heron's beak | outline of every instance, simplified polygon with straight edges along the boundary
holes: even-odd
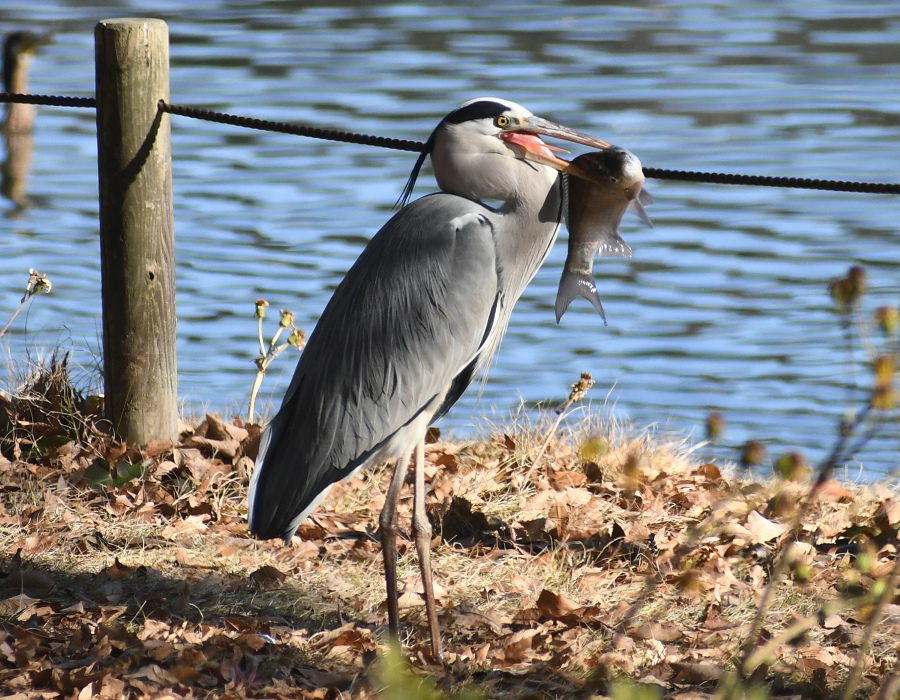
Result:
[[[54,43],[54,34],[50,32],[40,34],[32,34],[29,38],[27,49],[34,52],[38,51],[39,49],[48,44]]]
[[[553,154],[552,150],[561,150],[544,143],[538,136],[513,132],[507,132],[500,135],[504,141],[518,145],[524,150],[524,160],[545,165],[558,171],[567,173],[581,179],[603,184],[584,169],[575,163],[559,158]]]
[[[499,137],[508,142],[520,146],[525,152],[525,159],[546,165],[560,171],[567,172],[583,179],[591,179],[585,171],[569,162],[555,156],[552,151],[563,150],[544,143],[540,138],[541,134],[600,149],[606,149],[611,146],[608,142],[535,116],[530,116],[524,125],[519,125],[513,130],[501,133]]]
[[[518,126],[516,130],[521,133],[548,136],[599,149],[605,149],[610,147],[610,143],[581,132],[574,130],[535,116],[530,116],[523,125]]]

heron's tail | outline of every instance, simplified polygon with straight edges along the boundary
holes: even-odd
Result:
[[[251,532],[255,532],[256,527],[258,523],[258,512],[254,506],[258,503],[257,496],[262,468],[271,438],[271,430],[272,426],[271,424],[264,429],[260,442],[259,448],[251,478],[248,491],[248,522]]]
[[[248,521],[250,532],[255,535],[265,537],[270,529],[270,523],[264,523],[266,519],[263,514],[266,508],[260,493],[263,472],[266,465],[266,458],[270,451],[274,435],[276,444],[283,422],[280,411],[264,430],[261,440],[258,455],[255,461],[255,467],[252,474],[248,492]],[[276,533],[271,537],[278,537]]]
[[[294,402],[287,400],[264,430],[248,493],[248,517],[250,533],[261,539],[279,538],[289,542],[302,521],[320,504],[331,488],[334,478],[330,478],[332,470],[322,470],[314,467],[321,461],[310,452],[311,443],[303,431],[296,429],[297,417],[294,413]]]

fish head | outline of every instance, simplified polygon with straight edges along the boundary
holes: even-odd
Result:
[[[628,201],[636,199],[644,183],[643,167],[637,157],[626,149],[616,146],[611,146],[606,149],[586,153],[573,159],[567,171],[580,180],[608,189],[621,191]]]
[[[565,172],[569,173],[570,199],[569,217],[577,219],[582,216],[595,219],[602,210],[612,215],[618,211],[616,225],[625,209],[630,207],[646,225],[653,226],[642,205],[652,203],[652,197],[643,188],[645,179],[641,162],[633,153],[622,147],[610,146],[609,148],[584,154],[572,160]]]

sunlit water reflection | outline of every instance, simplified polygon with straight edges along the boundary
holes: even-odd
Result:
[[[628,147],[646,166],[895,182],[900,152],[900,12],[895,3],[780,2],[749,6],[724,0],[617,5],[477,3],[353,3],[316,7],[294,2],[209,2],[157,15],[140,3],[10,2],[0,9],[0,29],[56,29],[58,38],[34,61],[33,92],[93,95],[93,25],[100,18],[144,13],[165,18],[171,27],[172,101],[237,113],[423,140],[444,113],[466,98],[493,93],[519,101],[539,114]],[[595,407],[642,426],[653,424],[702,437],[703,418],[711,408],[725,413],[729,446],[753,437],[767,440],[774,455],[795,446],[817,459],[829,447],[852,380],[839,324],[826,292],[827,282],[857,262],[867,267],[872,291],[866,308],[898,302],[900,200],[890,197],[650,181],[654,230],[627,216],[622,232],[636,252],[632,259],[601,259],[595,267],[610,326],[604,327],[587,302],[576,301],[556,327],[552,307],[566,249],[562,239],[516,309],[508,336],[482,391],[471,390],[443,422],[457,433],[468,431],[485,411],[501,418],[521,401],[560,400],[582,370],[596,377]],[[340,277],[392,210],[415,155],[243,130],[173,118],[179,334],[179,392],[188,411],[245,412],[256,348],[253,303],[257,296],[295,312],[298,324],[310,331]],[[38,299],[14,325],[3,349],[13,361],[62,344],[80,365],[91,366],[101,344],[95,117],[90,110],[41,108],[35,136],[28,209],[2,219],[3,298],[11,312],[32,266],[53,278],[53,294]],[[863,456],[867,467],[884,472],[898,467],[897,423],[886,427]],[[278,402],[294,363],[279,359],[264,386],[265,399]],[[425,176],[416,194],[434,187]]]

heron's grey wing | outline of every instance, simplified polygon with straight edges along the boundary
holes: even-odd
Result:
[[[444,194],[422,198],[400,211],[376,234],[337,289],[310,338],[280,410],[269,427],[265,453],[257,461],[250,512],[251,530],[262,537],[286,536],[300,523],[294,520],[321,491],[369,461],[383,453],[410,423],[425,412],[437,413],[457,399],[480,367],[479,357],[489,333],[498,296],[496,255],[492,227],[479,204]]]

